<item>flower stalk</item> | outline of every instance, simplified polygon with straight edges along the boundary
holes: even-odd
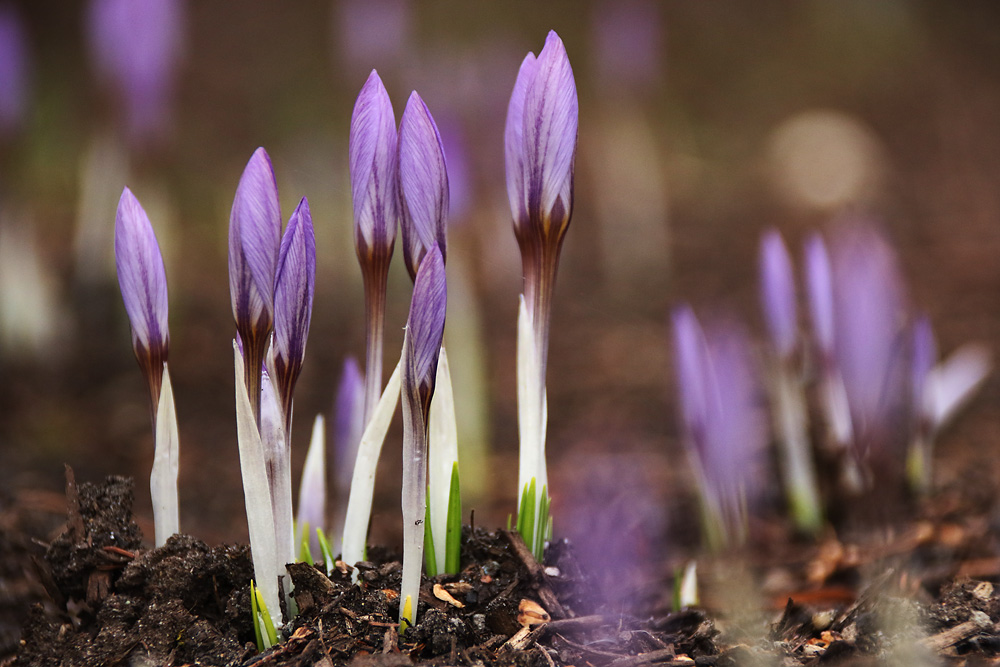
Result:
[[[546,402],[545,383],[552,298],[561,247],[573,210],[574,170],[577,141],[578,103],[574,77],[563,43],[555,32],[550,32],[539,56],[529,53],[522,62],[509,103],[505,132],[505,159],[507,186],[516,236],[521,253],[524,278],[523,308],[519,310],[518,339],[518,404],[520,437],[519,488],[523,499],[533,482],[538,496],[534,508],[519,506],[519,525],[525,525],[523,517],[532,516],[531,525],[521,534],[538,559],[542,560],[544,544],[540,537],[546,529],[539,524],[543,502],[548,503],[548,488],[545,461]]]

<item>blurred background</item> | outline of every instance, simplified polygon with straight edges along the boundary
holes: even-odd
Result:
[[[351,0],[284,3],[162,0],[0,0],[0,488],[6,497],[62,512],[63,463],[82,481],[119,473],[136,477],[136,508],[147,536],[153,534],[147,481],[153,452],[145,384],[135,363],[114,269],[113,228],[118,196],[127,184],[146,207],[164,251],[170,290],[171,365],[181,432],[181,524],[208,543],[247,539],[236,443],[226,245],[229,212],[240,173],[255,148],[265,146],[273,161],[286,219],[301,196],[310,198],[318,244],[317,290],[306,364],[296,394],[293,468],[298,479],[314,414],[330,412],[344,359],[364,355],[362,284],[354,253],[347,159],[348,126],[355,97],[372,67],[379,69],[399,116],[410,90],[418,90],[442,129],[451,181],[448,344],[459,400],[463,492],[477,525],[501,526],[514,508],[517,456],[514,390],[515,315],[521,281],[503,174],[503,127],[507,102],[521,59],[554,28],[566,43],[581,99],[575,214],[565,245],[555,298],[549,364],[549,463],[557,533],[576,538],[589,556],[619,564],[697,545],[691,474],[677,436],[667,315],[672,304],[689,299],[698,308],[728,308],[761,332],[756,280],[758,238],[767,226],[780,228],[800,265],[802,239],[845,208],[878,214],[901,253],[914,303],[931,314],[944,354],[966,341],[1000,342],[1000,5],[985,0],[954,4],[916,1],[658,2],[652,0],[471,3],[455,0]],[[939,484],[998,473],[998,386],[992,380],[936,450]],[[371,541],[399,544],[400,428],[395,425],[382,454]],[[387,313],[386,365],[396,364],[411,291],[398,248]]]

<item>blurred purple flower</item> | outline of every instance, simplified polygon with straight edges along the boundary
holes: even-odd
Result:
[[[831,243],[831,263],[833,283],[833,341],[836,363],[842,378],[854,432],[855,455],[862,459],[873,453],[890,457],[894,451],[872,451],[884,447],[905,422],[904,412],[908,404],[909,341],[904,339],[904,327],[907,317],[907,300],[895,253],[882,235],[869,225],[860,223],[838,230]]]
[[[0,132],[14,132],[23,120],[28,103],[31,62],[26,32],[21,17],[13,5],[2,5],[0,9]]]
[[[292,394],[302,367],[311,318],[315,282],[316,260],[315,236],[308,202],[304,197],[291,216],[281,242],[275,280],[274,301],[275,306],[273,348],[274,368],[284,410],[286,431],[290,428]]]
[[[765,318],[773,344],[780,357],[787,359],[794,351],[797,341],[797,325],[794,275],[790,257],[786,246],[778,231],[773,229],[766,232],[761,241],[760,252],[761,292]]]
[[[830,260],[825,243],[819,234],[814,234],[806,241],[805,250],[806,289],[815,340],[827,362],[832,359],[834,340],[833,292]]]
[[[562,41],[554,31],[550,31],[543,49],[537,59],[530,52],[523,61],[511,96],[505,131],[507,189],[519,244],[528,243],[527,236],[535,237],[534,243],[560,244],[572,214],[574,174],[578,124],[578,102],[573,72]]]
[[[683,305],[673,312],[674,336],[679,397],[691,454],[697,466],[706,503],[712,508],[731,539],[743,533],[747,503],[758,496],[763,487],[761,460],[768,436],[767,419],[763,411],[762,391],[755,374],[749,338],[741,328],[721,323],[703,331],[690,309]]]
[[[258,425],[260,421],[260,373],[256,371],[262,367],[274,321],[274,289],[281,235],[281,216],[276,182],[269,157],[263,148],[257,148],[240,178],[231,213],[229,232],[229,274],[232,309],[245,360],[247,389]]]
[[[664,37],[660,4],[652,0],[603,0],[595,5],[591,20],[595,56],[593,60],[602,84],[608,87],[628,86],[636,90],[647,90],[660,84],[662,80],[664,56]]]
[[[442,259],[446,258],[446,230],[449,202],[448,175],[441,137],[432,116],[420,96],[414,91],[410,97],[401,119],[399,131],[399,187],[404,259],[411,278],[415,279],[422,259],[434,244],[441,249]]]
[[[333,433],[335,477],[338,489],[346,494],[352,478],[358,446],[365,426],[364,415],[364,378],[355,359],[351,356],[345,360],[335,399]]]
[[[169,340],[168,323],[168,297],[165,270],[159,246],[147,214],[127,186],[123,191],[118,205],[115,227],[115,256],[120,289],[132,329],[133,349],[148,383],[154,412],[158,403],[163,367],[168,357]]]
[[[467,140],[457,119],[453,118],[441,123],[438,127],[442,143],[443,151],[447,158],[447,179],[449,191],[448,218],[448,225],[461,224],[468,213],[473,199],[472,165],[469,160]]]
[[[181,0],[91,0],[87,20],[88,36],[98,74],[122,96],[126,108],[127,124],[132,137],[144,139],[161,132],[168,117],[176,67],[183,47],[184,5]]]
[[[337,10],[334,16],[336,34],[335,43],[342,47],[342,55],[349,65],[360,67],[371,67],[373,63],[379,66],[394,64],[402,60],[403,55],[409,52],[411,26],[414,25],[410,0],[343,0],[336,4]]]

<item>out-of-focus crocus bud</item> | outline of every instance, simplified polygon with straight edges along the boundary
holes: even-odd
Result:
[[[550,291],[559,251],[573,211],[574,173],[578,126],[578,101],[573,72],[562,41],[552,30],[539,57],[529,53],[522,63],[510,100],[505,130],[505,155],[507,187],[517,240],[521,249],[526,279],[526,295],[529,311],[535,311],[535,299],[545,299]],[[544,282],[534,287],[530,281],[539,279]]]
[[[762,485],[760,459],[767,441],[766,418],[761,410],[760,387],[755,376],[748,337],[739,327],[718,325],[705,333],[689,308],[685,306],[674,311],[673,317],[676,371],[682,419],[685,423],[689,456],[698,475],[706,514],[706,534],[712,546],[716,548],[728,543],[741,541],[745,537],[747,504],[758,494]]]
[[[29,75],[30,60],[24,25],[16,9],[11,5],[0,6],[0,132],[13,132],[23,120],[28,101]]]
[[[933,421],[932,408],[926,392],[927,381],[936,362],[937,356],[937,346],[929,318],[924,315],[916,318],[912,328],[911,388],[914,413],[918,430],[927,433],[933,428]]]
[[[338,490],[345,498],[349,490],[358,446],[365,426],[364,417],[364,378],[355,359],[352,357],[345,360],[335,399],[333,433],[334,459],[334,476]]]
[[[117,271],[120,289],[132,329],[133,350],[149,386],[152,408],[154,416],[157,408],[164,364],[167,360],[169,344],[168,321],[168,297],[165,270],[159,247],[147,214],[131,191],[126,186],[118,204],[115,227],[115,250]]]
[[[256,422],[260,423],[260,373],[274,323],[274,290],[281,236],[281,216],[276,181],[269,157],[263,148],[257,148],[241,176],[232,208],[229,231],[229,275],[232,309],[245,360],[245,379]]]
[[[908,397],[908,356],[909,341],[904,339],[907,303],[905,292],[895,253],[882,235],[871,226],[862,222],[840,229],[832,241],[830,255],[833,281],[834,353],[845,391],[852,423],[855,455],[859,461],[869,459],[870,464],[887,465],[894,470],[903,453],[904,441],[896,442],[898,435],[906,433]]]
[[[805,284],[815,340],[822,354],[829,360],[833,353],[834,335],[833,292],[830,261],[826,246],[821,236],[815,233],[805,243]]]
[[[355,245],[364,283],[366,324],[366,369],[365,418],[367,422],[381,394],[384,316],[387,280],[396,232],[398,213],[397,179],[398,175],[397,135],[394,115],[390,99],[377,73],[373,70],[360,92],[353,110],[349,141],[349,164],[354,212]]]
[[[303,362],[310,323],[313,301],[316,265],[316,251],[314,230],[308,202],[303,198],[289,220],[280,246],[274,293],[274,333],[272,353],[276,378],[284,414],[285,431],[290,433],[292,396]]]
[[[427,481],[427,445],[430,406],[434,391],[447,307],[447,294],[444,261],[440,250],[435,243],[424,257],[417,274],[404,339],[402,366],[402,396],[404,429],[402,501],[404,552],[400,604],[400,623],[405,619],[411,624],[415,623],[424,545]]]
[[[399,184],[401,223],[405,262],[411,278],[415,279],[421,260],[435,243],[441,249],[442,257],[446,259],[446,229],[449,206],[449,184],[444,151],[441,136],[428,108],[415,90],[410,97],[401,119],[399,131]]]
[[[774,346],[781,359],[788,359],[794,351],[797,343],[797,327],[794,276],[790,257],[786,246],[778,231],[771,229],[761,239],[760,256],[761,294],[766,323]]]
[[[154,138],[164,130],[169,117],[170,99],[173,93],[175,71],[183,48],[184,4],[181,0],[91,0],[87,26],[97,71],[113,88],[125,104],[127,124],[133,139]]]

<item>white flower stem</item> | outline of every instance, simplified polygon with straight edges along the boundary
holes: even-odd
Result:
[[[156,415],[154,460],[150,480],[150,486],[153,508],[155,532],[155,546],[162,546],[170,536],[179,532],[179,506],[177,484],[179,465],[179,434],[173,392],[167,363],[164,362]]]

